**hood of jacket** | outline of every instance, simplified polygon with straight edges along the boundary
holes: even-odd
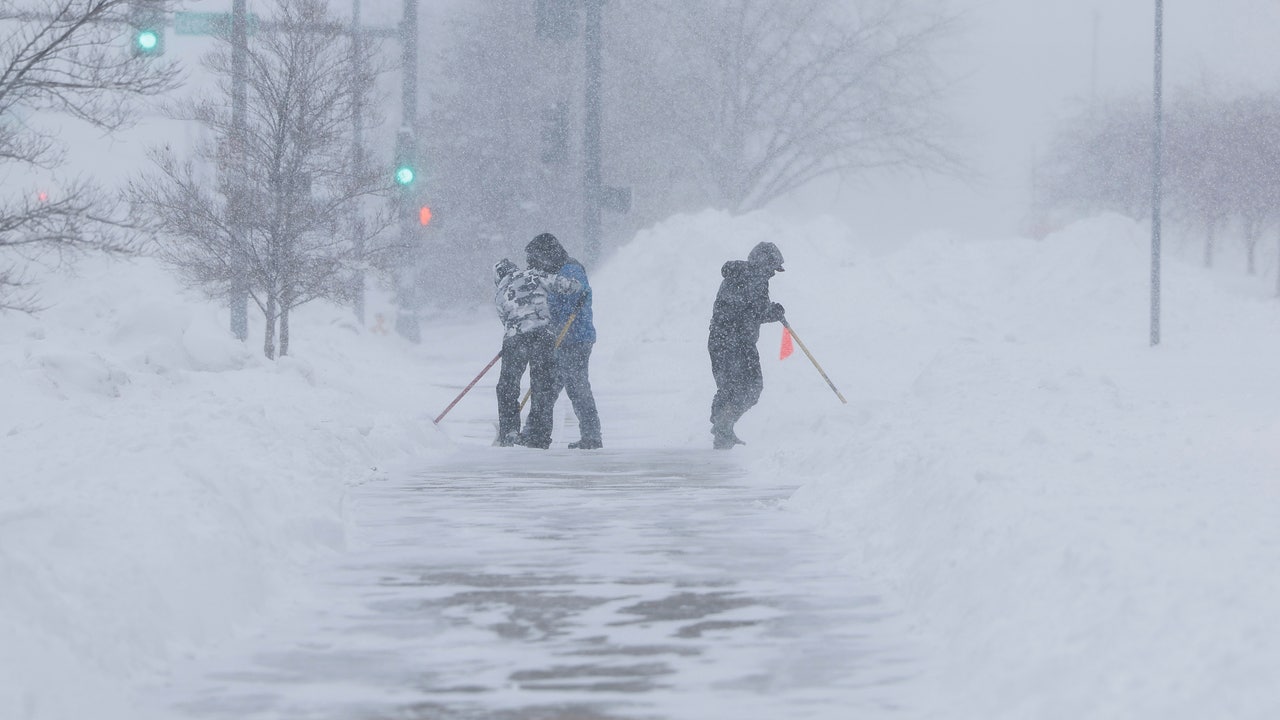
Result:
[[[729,278],[742,279],[753,278],[757,279],[771,277],[773,271],[758,264],[743,260],[732,260],[724,263],[721,270],[722,276],[727,279]]]

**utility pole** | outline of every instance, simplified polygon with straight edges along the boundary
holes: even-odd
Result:
[[[247,31],[247,15],[246,0],[233,0],[231,30],[233,50],[232,59],[232,122],[231,139],[233,163],[232,197],[229,218],[232,232],[235,236],[237,247],[243,247],[244,219],[246,200],[246,169],[244,165],[246,136]],[[242,342],[248,338],[248,285],[246,259],[237,257],[230,303],[230,330]]]
[[[411,211],[410,195],[417,183],[411,178],[399,200],[398,217],[400,239],[406,260],[397,279],[399,303],[395,325],[397,332],[415,344],[421,340],[417,314],[419,293],[417,261],[420,255],[414,242],[416,231]],[[404,0],[404,15],[400,29],[402,56],[402,115],[399,142],[411,150],[414,171],[418,171],[415,131],[417,116],[417,43],[418,29],[417,0]]]
[[[592,264],[599,258],[602,232],[601,105],[602,65],[601,29],[603,0],[584,0],[585,93],[583,149],[584,252],[586,264]]]
[[[1154,80],[1154,121],[1152,166],[1153,170],[1151,260],[1151,297],[1150,344],[1153,348],[1160,343],[1161,217],[1162,191],[1162,152],[1163,130],[1162,92],[1163,18],[1163,0],[1155,0]]]
[[[1091,60],[1090,92],[1090,110],[1096,114],[1099,61],[1100,11],[1096,9],[1093,12],[1092,43]]]
[[[356,80],[353,121],[352,163],[354,168],[362,168],[365,161],[365,151],[363,145],[363,110],[364,94],[363,79],[364,75],[363,58],[364,39],[360,22],[361,8],[360,0],[353,0],[352,25],[353,70]],[[365,323],[365,281],[363,269],[358,269],[353,280],[353,304],[356,317],[362,327]],[[363,257],[365,246],[365,225],[363,208],[357,205],[353,224],[354,244],[358,256]]]

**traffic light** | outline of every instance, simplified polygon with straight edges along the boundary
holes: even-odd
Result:
[[[162,4],[156,0],[132,0],[129,9],[129,19],[131,30],[130,46],[132,55],[146,57],[159,56],[164,53],[165,32],[164,34],[165,16]]]
[[[419,174],[415,139],[411,131],[402,128],[397,134],[394,172],[393,178],[396,184],[406,190],[412,189]]]

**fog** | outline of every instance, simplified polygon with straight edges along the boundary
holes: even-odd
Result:
[[[816,354],[775,360],[776,324],[761,340],[768,390],[740,427],[751,445],[730,451],[759,487],[799,487],[789,498],[749,504],[749,512],[794,512],[845,560],[829,576],[851,572],[889,600],[887,612],[845,608],[894,625],[865,642],[925,661],[920,672],[897,659],[882,666],[903,681],[858,685],[894,696],[885,715],[990,719],[1276,717],[1280,584],[1280,533],[1272,511],[1280,461],[1274,358],[1280,353],[1274,196],[1242,191],[1280,189],[1280,146],[1263,155],[1219,126],[1280,138],[1280,96],[1249,114],[1202,102],[1211,123],[1182,122],[1165,149],[1203,155],[1219,171],[1169,191],[1167,252],[1186,254],[1192,232],[1211,250],[1216,225],[1196,215],[1197,189],[1230,196],[1220,247],[1243,247],[1225,234],[1267,221],[1260,285],[1238,258],[1165,264],[1165,341],[1148,347],[1150,106],[1154,0],[902,0],[904,8],[947,6],[962,22],[935,48],[948,92],[921,106],[950,124],[953,159],[914,155],[953,172],[879,170],[814,181],[754,212],[729,212],[742,168],[715,162],[717,95],[704,95],[720,25],[694,27],[668,58],[640,7],[708,14],[736,0],[607,0],[611,61],[605,63],[604,183],[637,187],[632,211],[606,216],[607,253],[591,274],[601,341],[591,367],[605,425],[606,485],[641,482],[628,467],[655,459],[697,464],[707,448],[707,321],[724,262],[760,241],[778,239],[788,264],[770,288]],[[299,214],[260,256],[283,259],[250,288],[291,303],[303,267],[326,281],[292,325],[296,351],[268,360],[279,303],[248,312],[247,343],[228,334],[228,292],[189,290],[162,253],[128,262],[86,251],[72,274],[43,266],[91,246],[98,228],[48,234],[42,255],[0,232],[0,601],[0,718],[147,720],[135,707],[139,692],[202,713],[207,683],[237,718],[291,693],[334,714],[336,698],[415,703],[371,712],[400,718],[442,702],[546,703],[552,691],[602,698],[595,681],[628,676],[571,661],[589,682],[524,693],[535,655],[478,642],[429,583],[379,581],[336,603],[329,591],[365,587],[345,581],[317,586],[316,562],[370,568],[345,551],[371,542],[358,492],[380,492],[434,465],[506,451],[491,447],[495,373],[473,375],[498,347],[490,267],[545,230],[580,248],[583,223],[579,125],[556,163],[542,159],[548,97],[582,104],[581,44],[551,47],[534,38],[534,0],[420,0],[419,197],[441,210],[427,228],[405,212],[384,227],[416,249],[379,266],[340,252],[364,239],[342,222],[408,209],[391,178],[401,102],[396,70],[371,85],[366,141],[376,187],[315,224],[315,201],[366,164],[349,160],[351,115],[340,116],[323,173],[232,160],[219,171],[295,180],[261,191],[209,190],[212,221],[161,236],[176,246],[213,235],[219,252],[273,217]],[[215,40],[169,33],[164,58],[187,69],[184,87],[138,104],[138,127],[107,135],[35,105],[2,113],[0,146],[36,126],[68,151],[60,167],[10,161],[0,175],[0,191],[39,210],[32,188],[54,199],[79,176],[118,187],[151,167],[147,150],[164,145],[181,157],[231,135],[166,117],[166,101],[193,94],[229,106],[199,62]],[[1280,0],[1167,0],[1165,88],[1213,88],[1212,101],[1275,89]],[[628,620],[610,627],[645,642],[639,653],[612,653],[595,633],[574,633],[575,650],[683,681],[655,664],[720,669],[679,646],[738,632],[780,644],[784,664],[749,647],[711,688],[750,703],[782,686],[821,700],[824,656],[796,652],[790,633],[813,627],[773,613],[652,629]],[[1027,240],[1032,168],[1063,120],[1116,95],[1129,99],[1122,173],[1112,144],[1060,143],[1055,148],[1098,172],[1073,178],[1112,201],[1108,174],[1128,181],[1127,218],[1102,201],[1054,234]],[[614,522],[617,506],[591,500],[589,524],[639,536],[670,531],[661,507],[640,526]],[[424,531],[427,566],[406,546],[407,578],[454,574],[437,536]],[[403,0],[362,0],[364,24],[395,28]],[[561,407],[550,462],[568,461],[572,408]],[[4,311],[5,291],[39,289],[32,313]],[[292,626],[335,633],[282,644],[259,641]],[[358,606],[413,610],[424,634]],[[94,48],[127,54],[127,38],[104,23]],[[229,195],[272,200],[264,213],[227,212]],[[111,207],[178,216],[196,202]],[[523,471],[510,478],[513,493],[554,488]],[[491,665],[459,664],[447,651],[456,639]],[[751,0],[762,15],[818,0]],[[675,78],[634,63],[647,52],[669,62]],[[493,606],[471,617],[514,637]],[[432,308],[398,285],[406,277],[434,293]],[[187,10],[225,12],[231,0],[191,1]],[[554,655],[545,678],[561,683],[568,655]],[[280,646],[308,658],[282,674]],[[821,8],[836,17],[864,0],[835,0]],[[284,140],[324,136],[282,122]],[[624,688],[617,700],[638,713],[645,698]],[[223,277],[240,282],[250,271],[226,262]],[[336,15],[349,18],[353,0],[331,0]],[[712,702],[725,717],[745,717],[735,706]],[[388,603],[388,591],[429,594]],[[252,12],[269,14],[273,0],[253,0]],[[815,43],[786,49],[808,61]],[[505,522],[501,505],[476,517]],[[463,399],[443,424],[433,413]],[[469,35],[454,23],[472,11]]]
[[[946,82],[933,116],[950,126],[946,144],[964,163],[963,173],[869,171],[821,178],[767,206],[793,218],[829,214],[847,222],[859,237],[892,245],[916,233],[939,230],[968,235],[1027,233],[1032,166],[1060,118],[1097,98],[1151,96],[1154,4],[1151,0],[941,0],[913,5],[944,8],[959,15],[959,27],[933,50]],[[424,203],[446,202],[481,186],[487,198],[505,198],[506,208],[470,208],[477,214],[501,217],[500,228],[487,236],[473,223],[448,225],[449,207],[427,241],[444,253],[438,264],[452,266],[445,283],[457,281],[456,265],[468,265],[461,277],[483,278],[478,259],[515,251],[527,238],[546,229],[558,233],[572,250],[581,246],[580,142],[581,82],[572,68],[558,84],[540,77],[539,58],[531,56],[533,3],[494,4],[507,17],[510,59],[498,52],[482,57],[519,66],[531,86],[545,82],[571,103],[575,126],[569,136],[575,155],[562,167],[535,167],[542,109],[497,98],[497,112],[509,112],[507,139],[531,158],[509,157],[507,167],[494,170],[467,167],[473,148],[455,148],[452,167],[429,153],[475,131],[461,113],[443,121],[439,101],[466,79],[448,69],[471,44],[459,42],[457,18],[483,4],[447,0],[420,3],[418,134],[427,150]],[[1280,68],[1271,46],[1280,18],[1280,4],[1270,0],[1168,1],[1165,5],[1165,89],[1209,84],[1239,91],[1271,88]],[[630,215],[605,214],[606,249],[626,241],[638,230],[674,212],[698,209],[700,194],[666,190],[685,204],[649,196],[655,178],[637,176],[651,140],[638,134],[650,122],[610,103],[636,78],[618,76],[630,58],[605,47],[604,183],[636,187]],[[146,149],[160,142],[183,148],[204,136],[200,129],[165,118],[162,102],[152,101],[141,108],[142,124],[131,131],[106,138],[69,123],[61,137],[71,148],[68,163],[54,174],[62,179],[90,173],[110,186],[146,168]],[[373,161],[390,164],[396,128],[401,125],[399,76],[394,70],[380,82],[378,106],[386,121],[365,131]],[[199,66],[200,58],[216,44],[208,37],[177,36],[169,33],[166,57],[187,68],[186,95],[207,92],[213,81]],[[626,36],[622,20],[643,25],[642,0],[616,0],[605,5],[606,41]],[[401,0],[363,0],[360,14],[365,25],[392,28],[404,11]],[[513,168],[529,168],[521,186],[493,187],[488,177],[511,176]],[[581,42],[565,46],[562,62],[580,63]],[[329,5],[339,17],[350,17],[351,2],[336,0]],[[471,189],[463,190],[454,170],[472,170]],[[229,9],[229,2],[199,4],[200,12]],[[384,49],[394,62],[400,47],[390,39]],[[10,174],[4,182],[11,187],[28,179]],[[269,3],[255,3],[251,11],[269,13]],[[686,184],[707,186],[704,178],[683,178]],[[534,197],[514,198],[522,187]],[[427,284],[441,284],[442,277],[428,277]],[[476,96],[495,88],[473,87]],[[631,30],[633,40],[649,30]]]
[[[772,206],[776,209],[801,216],[828,213],[845,220],[869,238],[884,238],[886,242],[921,231],[948,230],[966,234],[1005,234],[1025,231],[1032,163],[1060,117],[1076,104],[1111,95],[1151,95],[1153,68],[1154,0],[950,0],[946,6],[962,14],[962,30],[947,49],[947,63],[955,78],[948,101],[958,133],[957,146],[973,172],[965,178],[913,173],[874,175],[844,182],[829,177]],[[1280,4],[1269,0],[1166,0],[1164,12],[1164,70],[1166,90],[1208,82],[1243,89],[1270,89],[1280,75],[1280,58],[1273,52],[1275,32],[1280,26]],[[436,58],[430,45],[447,32],[446,17],[463,3],[453,0],[423,6],[424,55],[422,77],[429,83]],[[400,14],[400,1],[365,2],[365,14],[390,22]]]
[[[870,236],[893,238],[922,231],[947,230],[968,234],[1013,233],[1025,231],[1032,161],[1063,113],[1075,103],[1085,103],[1095,96],[1151,94],[1153,83],[1154,0],[956,0],[951,4],[966,15],[966,31],[953,54],[962,77],[954,90],[953,107],[965,135],[961,146],[977,175],[971,182],[935,177],[875,178],[860,186],[823,181],[783,207],[796,213],[832,212]],[[1166,0],[1164,11],[1164,89],[1210,82],[1242,89],[1271,89],[1280,77],[1280,58],[1274,52],[1275,35],[1280,26],[1280,4],[1269,0]]]
[[[837,213],[866,228],[897,231],[942,228],[995,231],[1012,229],[1023,209],[1031,159],[1062,111],[1073,101],[1084,102],[1096,94],[1151,93],[1154,2],[1150,0],[949,0],[948,6],[962,13],[964,28],[947,52],[956,79],[949,101],[962,135],[958,146],[978,174],[973,182],[936,178],[870,178],[864,183],[821,182],[784,208]],[[1280,26],[1280,4],[1269,0],[1168,0],[1165,4],[1165,88],[1210,81],[1268,88],[1280,74],[1280,58],[1273,53],[1275,32]],[[419,12],[422,32],[420,78],[424,97],[431,91],[451,13],[464,4],[457,0],[424,3]],[[189,90],[203,80],[195,63],[212,45],[208,38],[169,36],[167,55],[189,65]],[[390,27],[397,23],[403,7],[399,0],[364,0],[361,11],[366,24]],[[391,122],[397,122],[398,77],[384,83]],[[106,140],[112,150],[125,150],[145,133]],[[213,12],[230,3],[201,2],[196,10]],[[331,2],[336,13],[349,13],[349,2]],[[83,154],[75,165],[90,165]],[[420,111],[427,111],[426,100],[420,99]]]

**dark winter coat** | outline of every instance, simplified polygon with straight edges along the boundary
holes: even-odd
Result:
[[[711,322],[709,343],[714,346],[746,344],[753,345],[759,340],[760,324],[783,320],[783,309],[781,305],[771,302],[769,295],[769,282],[774,273],[773,269],[758,263],[735,260],[726,262],[721,270],[723,278],[714,304]]]

